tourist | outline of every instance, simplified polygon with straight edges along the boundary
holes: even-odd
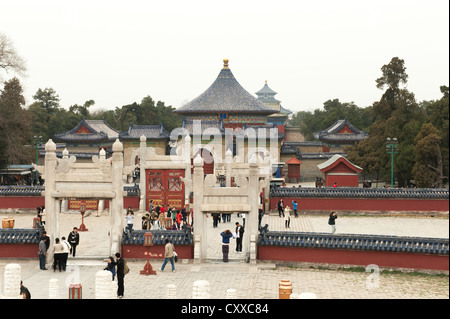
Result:
[[[45,206],[41,206],[40,219],[40,221],[41,225],[45,225],[46,217],[46,215]]]
[[[44,240],[46,246],[46,250],[48,250],[50,245],[50,239],[47,235],[46,231],[43,231],[43,236],[42,236]]]
[[[183,221],[183,217],[181,213],[181,211],[177,211],[176,217],[177,227],[180,231],[181,227],[181,222]]]
[[[288,206],[286,206],[285,211],[285,218],[284,216],[285,224],[285,228],[290,228],[290,207]]]
[[[39,261],[40,269],[43,270],[47,270],[46,266],[45,268],[46,262],[46,258],[47,248],[44,237],[42,237],[39,243],[38,249]]]
[[[76,252],[76,248],[79,243],[79,234],[77,228],[78,227],[74,227],[72,233],[71,231],[68,237],[68,242],[70,243],[71,247],[70,252],[71,252],[73,257],[75,257]]]
[[[58,263],[58,268],[60,273],[62,269],[62,256],[64,249],[64,248],[59,238],[55,238],[55,243],[53,247],[53,259],[54,257],[53,266],[53,270],[56,271],[56,266]]]
[[[66,271],[67,262],[69,253],[70,253],[70,249],[71,245],[70,244],[66,239],[67,238],[63,237],[61,239],[61,243],[63,247],[62,260],[61,258],[62,267],[63,271]]]
[[[42,224],[41,208],[39,205],[36,209],[37,213],[37,218],[39,218],[39,223]]]
[[[165,242],[165,258],[161,268],[161,271],[164,271],[164,269],[168,261],[170,261],[172,266],[172,272],[175,272],[174,257],[174,247],[172,243],[170,243],[169,239],[166,239]]]
[[[332,233],[333,235],[336,231],[335,221],[337,218],[337,216],[335,212],[332,212],[329,217],[328,224],[331,225],[332,229]]]
[[[214,228],[218,227],[218,223],[220,218],[220,215],[217,213],[212,213],[213,223],[213,228]]]
[[[261,225],[262,219],[264,215],[264,213],[263,209],[260,208],[258,212],[258,227],[259,231],[261,229]]]
[[[153,210],[153,200],[150,200],[149,205],[149,211],[152,212]]]
[[[222,248],[223,258],[223,262],[228,262],[229,248],[230,240],[233,236],[229,229],[220,234],[222,237]]]
[[[112,281],[114,281],[116,273],[116,267],[117,263],[115,262],[113,257],[109,257],[108,259],[107,266],[103,269],[112,273]]]
[[[160,221],[157,216],[154,216],[153,219],[152,227],[151,230],[161,230],[162,228],[161,222]]]
[[[23,298],[24,299],[31,299],[31,295],[27,287],[23,286],[23,281],[20,281],[20,294]]]
[[[129,236],[130,236],[133,228],[134,213],[133,215],[132,211],[128,211],[126,217],[126,231],[128,235]]]
[[[142,230],[148,230],[148,224],[149,224],[147,219],[146,216],[142,216],[142,220],[141,224],[142,226]]]
[[[242,242],[244,230],[244,227],[239,224],[239,222],[236,222],[236,236],[235,234],[236,240],[236,252],[238,253],[242,253]]]
[[[281,216],[282,214],[284,218],[284,206],[283,199],[280,199],[278,203],[277,204],[279,215],[279,217],[283,217]]]
[[[174,206],[171,210],[171,216],[173,223],[173,225],[176,225],[178,230],[177,216],[178,212],[178,211]]]
[[[158,220],[159,220],[160,225],[160,229],[163,230],[165,229],[165,217],[164,213],[160,213],[159,216]]]
[[[187,221],[187,215],[186,208],[183,207],[181,211],[183,223],[184,225]]]
[[[297,219],[298,216],[297,211],[298,205],[297,201],[293,200],[292,202],[293,206],[294,214]]]
[[[117,296],[120,298],[122,298],[124,294],[124,286],[125,266],[125,261],[121,257],[120,253],[116,253],[115,255],[117,259],[116,261],[117,269],[117,275],[118,285]]]

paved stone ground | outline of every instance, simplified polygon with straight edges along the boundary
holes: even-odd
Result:
[[[131,271],[125,278],[125,299],[164,299],[167,284],[175,284],[177,288],[177,299],[191,299],[194,280],[208,280],[211,288],[211,299],[225,299],[227,289],[234,288],[238,299],[278,299],[278,282],[287,279],[293,283],[293,293],[311,292],[321,299],[449,299],[449,282],[448,275],[437,275],[397,273],[381,273],[376,283],[370,273],[335,269],[313,269],[304,265],[299,268],[278,267],[273,264],[261,262],[251,265],[242,262],[243,254],[237,254],[231,248],[231,262],[227,264],[221,263],[220,237],[219,233],[228,228],[233,230],[236,219],[242,222],[242,218],[233,215],[231,223],[220,223],[218,228],[209,227],[208,239],[211,262],[196,264],[182,260],[176,264],[176,272],[172,273],[169,264],[164,272],[157,271],[157,275],[147,276],[138,274],[144,267],[145,261],[129,261]],[[101,258],[106,257],[109,218],[105,213],[98,217],[93,214],[85,217],[85,223],[89,231],[81,234],[81,243],[77,249],[78,257],[69,259],[67,271],[59,273],[52,270],[40,271],[37,260],[0,259],[0,282],[2,282],[5,266],[9,263],[19,263],[22,268],[22,279],[34,298],[48,299],[49,280],[53,278],[59,279],[61,299],[68,299],[68,285],[72,281],[78,281],[83,285],[83,299],[95,299],[95,274],[104,268],[107,263]],[[449,238],[449,220],[442,218],[372,217],[352,217],[340,216],[337,220],[337,232],[346,233],[377,234]],[[302,215],[292,219],[290,231],[303,231],[330,232],[327,217]],[[67,236],[72,228],[81,224],[80,214],[63,214],[61,218],[61,236]],[[15,217],[15,228],[31,228],[34,215],[28,214],[10,215],[1,216]],[[285,230],[283,219],[276,216],[265,216],[262,224],[268,224],[270,230]],[[156,260],[151,262],[154,269],[159,270],[163,260]],[[140,215],[135,217],[135,228],[139,229]]]

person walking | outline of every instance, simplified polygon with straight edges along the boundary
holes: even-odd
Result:
[[[68,242],[70,243],[71,247],[70,252],[71,252],[73,257],[75,257],[76,252],[76,248],[79,243],[79,235],[77,227],[74,227],[72,231],[69,235],[68,238]]]
[[[331,225],[332,230],[332,234],[334,234],[336,231],[335,221],[337,218],[337,216],[335,212],[332,212],[329,217],[328,224]]]
[[[40,269],[43,270],[47,270],[46,265],[46,260],[47,248],[44,237],[42,237],[39,243],[38,256],[39,254],[39,261]]]
[[[242,243],[244,231],[244,227],[239,224],[239,222],[236,222],[236,252],[238,253],[242,253]]]
[[[61,239],[61,243],[63,247],[63,252],[61,258],[62,267],[63,271],[66,271],[67,262],[69,253],[70,253],[70,249],[71,245],[70,244],[66,239],[67,238],[63,237]]]
[[[55,239],[55,243],[53,246],[53,253],[54,257],[53,266],[54,273],[56,270],[56,265],[58,265],[59,272],[61,272],[62,268],[62,256],[64,249],[64,248],[59,238],[57,238]]]
[[[170,261],[172,266],[172,272],[175,272],[174,257],[174,247],[172,243],[170,243],[169,239],[166,239],[165,242],[165,258],[161,268],[161,271],[164,271],[164,269],[168,261]]]
[[[284,216],[285,224],[285,228],[290,228],[290,210],[289,206],[286,206],[285,211],[285,218]]]
[[[230,238],[234,237],[233,236],[229,229],[220,234],[222,237],[222,248],[223,258],[223,262],[228,262],[229,250]]]
[[[117,269],[117,273],[118,287],[117,294],[118,298],[122,298],[124,294],[124,287],[125,267],[125,262],[121,256],[119,252],[115,254],[116,259]]]

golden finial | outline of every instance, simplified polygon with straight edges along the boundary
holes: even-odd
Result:
[[[229,59],[223,59],[224,66],[223,67],[224,69],[228,69],[229,68],[228,65]]]

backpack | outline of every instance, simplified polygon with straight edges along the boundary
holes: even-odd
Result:
[[[128,261],[124,260],[124,272],[123,270],[124,275],[128,274],[130,270],[127,264],[127,262]]]

